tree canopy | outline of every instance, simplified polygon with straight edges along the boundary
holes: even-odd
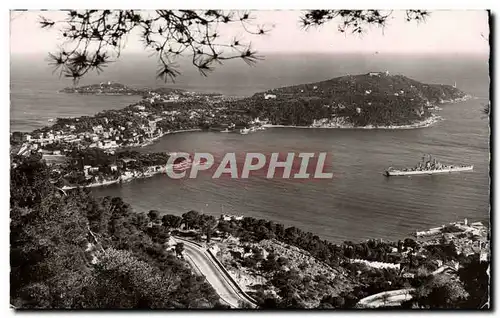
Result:
[[[211,308],[219,306],[219,297],[203,277],[192,274],[186,263],[167,250],[164,244],[170,236],[163,225],[149,223],[159,223],[159,211],[152,210],[148,213],[134,213],[131,207],[119,197],[94,198],[85,190],[76,190],[63,196],[51,183],[47,172],[48,168],[43,161],[36,161],[32,158],[27,158],[11,171],[11,175],[10,276],[10,302],[17,308],[27,309],[38,308],[50,309],[185,308]],[[182,251],[181,246],[176,246],[176,252]],[[180,224],[179,220],[175,219],[175,225]]]

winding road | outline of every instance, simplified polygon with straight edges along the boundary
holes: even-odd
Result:
[[[208,250],[199,244],[180,237],[174,236],[176,243],[184,242],[184,257],[188,261],[195,271],[204,276],[208,282],[213,287],[224,303],[228,304],[231,308],[239,308],[244,306],[248,306],[252,308],[256,307],[255,301],[248,296],[237,284],[223,267]],[[401,289],[383,292],[369,296],[360,300],[357,305],[363,308],[375,308],[383,306],[399,306],[404,301],[411,299],[414,288]],[[449,268],[448,266],[442,266],[432,273],[432,275],[438,274]]]
[[[199,245],[188,240],[178,237],[174,237],[174,241],[184,243],[184,255],[187,260],[196,271],[204,276],[224,302],[233,308],[241,308],[243,303],[255,308],[255,304],[248,299],[248,296],[243,293],[232,279],[212,257],[206,249]]]
[[[358,306],[365,308],[375,308],[383,306],[400,306],[402,302],[412,299],[412,292],[415,291],[415,288],[405,288],[407,289],[402,289],[383,292],[366,297],[362,299],[358,302]],[[452,267],[447,265],[443,265],[436,270],[431,273],[431,275],[436,275],[446,271],[446,270],[457,271]]]

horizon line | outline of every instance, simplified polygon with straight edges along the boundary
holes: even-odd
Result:
[[[310,54],[333,55],[349,54],[368,55],[442,55],[466,55],[487,56],[491,55],[491,52],[465,51],[436,52],[422,51],[418,52],[402,51],[395,51],[391,52],[387,51],[379,51],[375,50],[371,51],[361,51],[357,50],[347,51],[337,51],[333,52],[325,51],[297,51],[293,52],[289,51],[266,51],[257,51],[258,54],[283,55],[297,55]],[[14,56],[25,56],[29,55],[33,56],[40,55],[46,55],[50,53],[50,49],[46,52],[9,52],[11,57]],[[120,57],[127,56],[138,56],[150,58],[154,58],[154,56],[150,56],[149,52],[122,52]],[[190,56],[189,54],[185,54],[180,58]]]

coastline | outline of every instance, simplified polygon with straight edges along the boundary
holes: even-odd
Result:
[[[443,104],[450,104],[462,102],[472,99],[477,99],[477,97],[473,97],[472,95],[466,94],[465,96],[458,98],[447,100],[440,100],[438,104],[442,105]]]
[[[166,174],[169,169],[185,169],[189,168],[182,163],[175,166],[174,165],[160,166],[151,166],[148,168],[154,168],[161,167],[157,170],[142,172],[134,172],[130,174],[121,174],[117,179],[113,180],[106,180],[102,182],[96,183],[92,183],[87,185],[69,186],[64,186],[60,189],[65,190],[71,190],[79,188],[91,188],[111,185],[116,184],[121,184],[126,182],[130,182],[137,179],[144,179],[152,177],[156,175],[162,174]],[[199,165],[199,162],[188,162],[189,166],[195,165]]]
[[[138,179],[148,178],[158,174],[166,173],[166,169],[165,171],[158,171],[146,173],[144,173],[137,175],[126,177],[128,176],[121,175],[118,179],[114,180],[106,181],[98,183],[92,183],[87,185],[69,186],[64,186],[60,189],[65,190],[71,190],[79,188],[91,188],[100,187],[128,182]]]
[[[311,129],[369,129],[393,130],[406,129],[413,129],[424,128],[429,127],[440,121],[444,120],[441,116],[434,115],[422,121],[411,124],[405,125],[378,126],[369,125],[365,126],[341,125],[330,126],[326,125],[316,126],[311,125],[309,126],[278,125],[266,124],[261,126],[268,128],[288,128]]]
[[[262,124],[262,125],[250,127],[250,130],[257,127],[264,128],[287,128],[312,129],[316,128],[321,129],[371,129],[390,130],[413,129],[429,127],[444,119],[432,112],[429,117],[423,120],[409,124],[403,125],[376,126],[372,125],[360,126],[355,126],[351,124],[341,124],[329,122],[327,118],[321,119],[321,124],[316,123],[308,126],[284,125]],[[143,178],[147,178],[160,173],[166,173],[167,168],[158,170],[143,172],[134,172],[133,175],[121,175],[115,180],[107,180],[82,186],[66,186],[62,188],[67,190],[82,187],[87,188],[105,186],[130,181],[136,179]],[[193,128],[189,129],[183,129],[163,132],[154,137],[146,139],[141,143],[131,144],[124,146],[120,145],[107,148],[117,150],[127,148],[137,148],[149,146],[164,136],[172,134],[188,132],[198,132],[204,130],[200,128]],[[437,102],[440,104],[462,102],[471,98],[473,96],[467,95],[463,97],[450,100],[444,100]]]
[[[98,183],[92,183],[87,185],[79,186],[64,186],[60,188],[65,191],[67,190],[71,190],[79,188],[89,188],[105,186],[119,183],[121,181],[121,177],[119,177],[119,178],[115,180],[105,181]]]
[[[137,93],[104,93],[84,92],[73,92],[71,91],[69,92],[62,90],[58,91],[57,92],[57,93],[72,94],[86,95],[105,96],[141,96],[141,94]]]
[[[261,127],[270,128],[288,128],[311,129],[317,128],[320,129],[375,129],[388,130],[411,129],[426,128],[431,126],[435,124],[440,121],[445,119],[433,113],[430,117],[424,120],[416,122],[411,124],[403,125],[377,126],[371,125],[364,126],[344,125],[328,125],[312,126],[314,125],[307,126],[281,125],[265,124]],[[474,98],[476,98],[468,94],[464,96],[459,98],[448,100],[441,100],[437,103],[440,105],[447,104],[451,104],[463,102]],[[443,109],[434,104],[433,108],[438,111]]]
[[[425,128],[431,126],[439,121],[445,120],[441,117],[434,114],[425,120],[415,123],[407,125],[393,126],[371,126],[373,125],[355,127],[351,125],[323,126],[292,126],[280,125],[264,124],[260,127],[269,128],[287,128],[310,129],[372,129],[391,130],[410,129]],[[166,173],[168,168],[155,171],[150,171],[142,173],[138,175],[129,176],[121,175],[118,179],[81,186],[66,186],[61,189],[65,190],[70,190],[78,188],[89,188],[105,186],[127,182],[138,179],[148,178],[158,174]],[[187,129],[167,132],[147,140],[141,144],[134,145],[122,148],[147,147],[159,139],[167,135],[188,132],[197,132],[203,130],[198,128],[199,129]],[[118,150],[123,147],[117,147]]]
[[[202,131],[202,129],[196,128],[194,129],[188,129],[172,131],[164,133],[163,133],[144,142],[140,144],[129,146],[130,147],[144,147],[150,145],[156,141],[157,140],[167,135],[180,133],[191,132]]]

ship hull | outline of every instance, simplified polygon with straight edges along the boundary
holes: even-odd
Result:
[[[439,174],[455,172],[469,171],[473,171],[473,166],[467,166],[463,167],[460,167],[444,169],[437,170],[421,171],[403,171],[399,170],[385,171],[384,175],[389,176],[403,176],[422,175],[426,175]]]

